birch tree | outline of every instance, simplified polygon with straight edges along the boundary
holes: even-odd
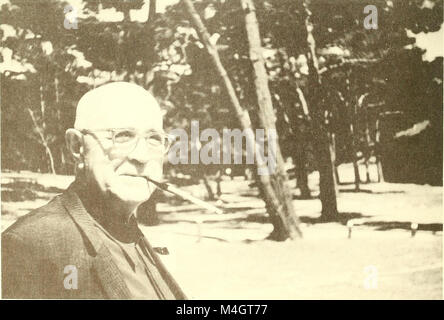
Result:
[[[291,203],[291,195],[290,191],[284,182],[285,177],[282,173],[283,168],[281,166],[283,162],[279,147],[277,147],[277,174],[267,175],[258,175],[261,185],[267,209],[274,229],[268,238],[276,240],[284,240],[288,238],[294,239],[302,235],[299,226],[299,222]],[[231,105],[244,131],[253,130],[248,111],[241,106],[235,90],[226,70],[222,64],[217,50],[215,46],[210,40],[210,36],[191,0],[183,0],[187,10],[205,47],[208,52],[217,71],[223,82],[231,103]],[[270,116],[275,117],[271,110],[260,109],[260,116],[262,125],[269,130],[274,128],[265,118]],[[268,105],[267,99],[270,99],[268,90],[268,96],[258,96],[259,104],[262,106]],[[258,147],[254,138],[250,135],[246,135],[249,144]],[[246,18],[247,24],[256,19],[251,15]],[[256,82],[263,82],[263,78],[255,80],[256,86],[264,84],[259,84]],[[257,64],[256,69],[264,68],[263,64]],[[252,50],[253,62],[255,54]],[[249,35],[249,41],[252,41],[251,36]]]

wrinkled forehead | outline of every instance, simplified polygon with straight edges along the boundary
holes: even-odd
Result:
[[[79,101],[76,112],[76,119],[74,127],[79,130],[86,129],[92,130],[97,129],[120,128],[133,128],[145,131],[162,129],[162,113],[158,103],[152,95],[143,88],[133,84],[120,82],[105,85],[86,93]]]

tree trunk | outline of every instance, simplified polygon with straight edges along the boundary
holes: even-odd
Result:
[[[67,171],[66,161],[64,153],[64,145],[60,146],[60,155],[62,171],[61,175],[62,174],[69,174],[68,169]]]
[[[148,19],[148,23],[151,25],[153,25],[154,19],[156,18],[157,14],[156,4],[156,0],[149,0],[149,8]]]
[[[371,182],[369,168],[369,159],[365,159],[364,166],[365,164],[366,175],[366,179],[365,183],[368,184]]]
[[[319,176],[320,176],[319,185],[320,192],[319,196],[322,204],[322,220],[327,221],[336,221],[338,218],[336,195],[337,195],[334,171],[333,164],[328,136],[328,132],[326,132],[324,128],[317,126],[314,131],[314,140],[317,151]]]
[[[300,191],[300,198],[305,199],[311,199],[311,193],[308,184],[308,171],[306,167],[307,159],[306,155],[307,149],[307,142],[308,138],[306,132],[304,131],[303,124],[307,123],[309,127],[310,117],[307,104],[303,93],[298,84],[293,72],[287,72],[286,75],[292,79],[295,86],[295,90],[301,103],[304,115],[303,119],[299,119],[299,118],[294,110],[289,110],[285,112],[289,119],[290,126],[291,130],[295,136],[294,143],[292,150],[292,157],[295,167],[295,175],[297,186]],[[278,108],[286,109],[285,104],[281,102],[281,97],[275,92],[275,97],[278,104]]]
[[[219,169],[216,175],[216,185],[217,183],[216,190],[216,195],[219,200],[222,194],[221,185],[222,177],[222,173]]]
[[[328,132],[325,125],[323,99],[324,95],[322,84],[316,53],[316,44],[312,33],[313,25],[310,20],[311,14],[308,5],[308,1],[304,0],[303,6],[306,13],[305,26],[307,37],[306,45],[308,53],[307,54],[308,57],[307,62],[309,70],[309,80],[307,100],[312,118],[312,130],[314,138],[314,145],[317,152],[317,159],[319,175],[320,200],[322,204],[322,219],[330,221],[338,219],[337,203],[336,196],[336,184],[333,165]]]
[[[378,182],[385,182],[384,178],[382,165],[381,160],[381,153],[380,134],[380,123],[379,118],[376,122],[376,128],[375,147],[375,153],[377,166],[378,178]]]
[[[56,103],[58,104],[60,99],[59,98],[60,94],[59,96],[59,81],[57,75],[54,78],[54,83],[55,93]],[[59,119],[60,121],[60,116]]]
[[[350,148],[348,148],[350,157],[352,161],[354,173],[355,190],[358,191],[360,190],[360,178],[356,147],[355,136],[356,132],[357,102],[355,105],[355,100],[351,97],[350,80],[349,80],[351,72],[350,71],[347,73],[346,86],[346,95],[347,97],[345,102],[345,106],[347,117],[349,125],[350,143]],[[354,105],[353,106],[351,111],[350,104]]]
[[[333,133],[329,133],[329,145],[331,158],[331,162],[333,169],[335,184],[337,185],[339,182],[339,175],[337,167],[336,154],[336,138],[335,133],[331,132]],[[338,192],[337,188],[335,188],[336,194],[338,194]]]
[[[357,161],[356,154],[354,151],[354,148],[352,148],[353,163],[354,175],[355,190],[358,191],[360,190],[360,179],[359,166]]]
[[[288,203],[281,203],[278,195],[282,195],[285,189],[279,189],[280,184],[273,184],[269,175],[258,175],[264,192],[264,196],[270,218],[274,228],[271,237],[276,240],[284,240],[288,238],[292,239],[302,235],[298,226],[298,220],[293,211],[287,211]],[[183,0],[187,10],[196,28],[198,33],[208,52],[214,64],[219,75],[222,79],[234,111],[238,118],[243,130],[252,130],[250,118],[247,110],[242,108],[236,94],[231,81],[227,73],[220,60],[216,47],[211,43],[209,34],[200,17],[196,11],[191,0]],[[249,143],[259,149],[259,147],[252,135],[246,134]],[[280,149],[276,151],[280,154]],[[283,160],[280,158],[278,163]]]
[[[307,160],[306,153],[307,148],[306,145],[306,139],[307,139],[306,135],[300,125],[299,127],[294,129],[298,131],[296,142],[297,146],[294,150],[294,156],[293,156],[295,167],[295,171],[297,186],[300,191],[300,195],[301,199],[311,199],[311,194],[310,190],[308,186],[308,173],[306,167]]]
[[[215,195],[212,189],[210,184],[209,183],[207,175],[204,173],[202,178],[206,189],[207,190],[208,198],[210,201],[214,201],[215,199]]]
[[[305,153],[307,149],[306,147],[307,145],[306,141],[307,137],[304,131],[300,125],[295,130],[299,131],[300,140],[298,145],[296,148],[295,162],[296,168],[296,173],[297,185],[300,190],[302,199],[307,199],[311,198],[311,194],[310,190],[308,186],[308,173],[305,166],[307,161],[306,155]],[[295,76],[293,79],[296,85],[296,91],[298,95],[304,114],[304,119],[309,123],[311,120],[307,103],[304,95],[302,91],[298,85]],[[297,122],[297,119],[292,120]]]
[[[355,139],[354,120],[354,116],[351,120],[350,126],[351,144],[350,152],[351,154],[354,172],[355,188],[356,192],[360,190],[360,176],[358,163],[356,146],[355,143]]]
[[[300,195],[301,199],[311,199],[311,194],[310,190],[308,186],[308,174],[305,165],[306,164],[305,149],[301,143],[300,143],[295,153],[295,164],[296,176],[297,186],[300,190]]]
[[[370,183],[371,182],[369,168],[370,160],[373,154],[372,150],[374,146],[372,142],[370,134],[369,121],[369,116],[367,107],[364,107],[365,121],[365,133],[366,139],[367,149],[365,157],[366,178],[366,183]]]
[[[339,172],[338,167],[338,165],[335,165],[334,168],[335,182],[336,180],[337,185],[340,185],[341,183]]]
[[[340,184],[340,180],[338,167],[336,154],[336,137],[335,133],[331,133],[330,136],[330,140],[331,140],[330,144],[331,152],[333,156],[333,160],[332,163],[334,171],[335,181],[338,186]],[[338,195],[337,187],[336,189],[337,193]]]
[[[276,120],[272,103],[272,100],[268,84],[268,77],[264,61],[258,22],[256,17],[255,8],[252,0],[241,0],[242,6],[245,12],[245,21],[250,50],[250,57],[254,70],[254,80],[258,102],[260,123],[263,128],[277,132],[275,124]],[[279,191],[275,193],[277,200],[284,206],[279,214],[285,221],[289,225],[293,224],[296,229],[299,222],[296,216],[292,201],[292,195],[290,187],[288,184],[288,178],[283,157],[280,149],[278,137],[276,133],[276,174],[271,175],[271,180],[274,190]],[[276,233],[276,235],[279,239],[282,236]],[[269,148],[269,162],[271,151]]]

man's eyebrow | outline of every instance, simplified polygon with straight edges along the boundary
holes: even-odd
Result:
[[[105,128],[91,129],[83,129],[79,131],[83,131],[98,132],[103,132],[117,130],[135,130],[134,128],[126,127],[121,127],[119,128],[113,127],[109,128]]]
[[[140,131],[133,127],[121,127],[117,128],[116,127],[112,128],[104,128],[92,130],[84,129],[83,131],[102,132],[108,132],[117,131],[128,130],[132,131],[137,132],[137,131],[145,133],[151,133],[166,134],[166,133],[163,129],[157,130],[159,129],[149,129]]]
[[[151,129],[149,129],[144,132],[146,133],[154,133],[165,134],[167,133],[163,130]]]

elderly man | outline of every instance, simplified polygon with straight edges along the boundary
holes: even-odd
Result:
[[[168,145],[168,139],[163,130],[161,109],[155,99],[144,89],[136,85],[123,82],[116,82],[104,85],[85,94],[78,103],[74,128],[66,131],[66,139],[68,147],[77,164],[76,181],[61,195],[56,197],[46,205],[33,211],[16,222],[2,234],[2,298],[60,298],[89,299],[185,299],[184,294],[163,265],[137,225],[134,214],[138,206],[149,199],[155,187],[142,176],[157,179],[161,178],[163,161]]]

